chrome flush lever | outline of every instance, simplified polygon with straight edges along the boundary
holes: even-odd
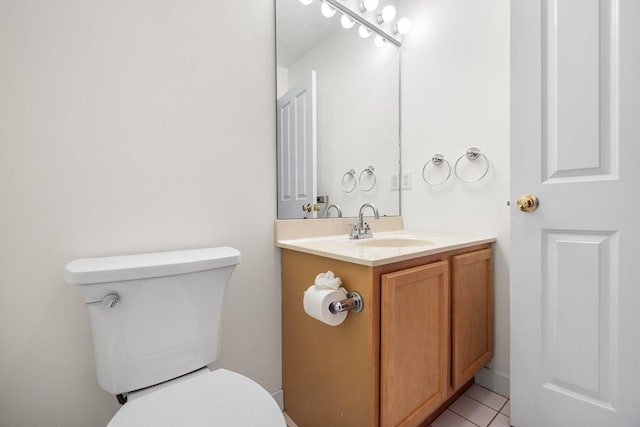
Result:
[[[118,304],[120,300],[120,299],[119,295],[115,293],[113,293],[106,295],[102,300],[94,301],[85,303],[85,305],[92,305],[101,304],[105,306],[107,308],[115,308]]]

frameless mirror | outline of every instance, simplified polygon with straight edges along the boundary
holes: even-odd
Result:
[[[277,92],[278,218],[325,218],[328,206],[337,205],[343,216],[357,216],[360,205],[373,202],[381,215],[391,216],[400,214],[399,190],[392,188],[393,175],[399,173],[400,150],[399,133],[399,48],[390,43],[374,43],[375,34],[366,39],[359,36],[359,23],[346,30],[341,24],[342,15],[339,11],[330,17],[323,16],[319,0],[306,5],[299,0],[275,0],[276,18]],[[357,2],[341,1],[347,7],[356,10]],[[331,208],[329,216],[336,217],[339,209]]]

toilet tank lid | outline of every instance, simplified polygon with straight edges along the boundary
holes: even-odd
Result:
[[[208,248],[117,256],[79,259],[72,261],[66,265],[64,277],[67,282],[79,285],[114,282],[175,275],[219,268],[235,265],[240,262],[240,252],[236,249],[229,247],[214,247]]]

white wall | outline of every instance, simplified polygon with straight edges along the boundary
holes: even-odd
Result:
[[[220,0],[211,2],[0,2],[0,196],[0,422],[3,427],[46,426],[104,426],[118,408],[115,398],[100,389],[95,378],[89,319],[78,289],[63,282],[63,265],[74,258],[221,245],[235,246],[242,252],[242,261],[232,276],[225,307],[223,349],[218,364],[248,375],[273,392],[281,389],[280,296],[279,257],[272,238],[275,215],[275,170],[273,5],[269,1]]]
[[[509,3],[504,0],[440,0],[436,1],[402,0],[398,14],[410,17],[413,25],[410,33],[405,36],[402,51],[402,168],[413,172],[413,189],[402,192],[402,213],[406,229],[495,235],[498,240],[495,246],[495,354],[491,372],[484,374],[481,381],[500,392],[508,394],[509,356],[509,293],[508,270],[509,238],[509,209],[506,204],[509,196]],[[434,153],[442,153],[452,164],[471,146],[478,147],[489,159],[491,166],[488,176],[479,184],[463,184],[454,178],[439,188],[429,187],[421,178],[422,167]]]
[[[276,96],[278,99],[287,92],[289,88],[288,75],[288,69],[282,66],[277,65],[277,78],[276,87],[277,91]]]

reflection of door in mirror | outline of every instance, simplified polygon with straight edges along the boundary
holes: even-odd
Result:
[[[311,71],[294,86],[277,100],[277,122],[278,218],[284,219],[299,218],[317,218],[317,165],[316,142],[316,80],[315,71]]]

